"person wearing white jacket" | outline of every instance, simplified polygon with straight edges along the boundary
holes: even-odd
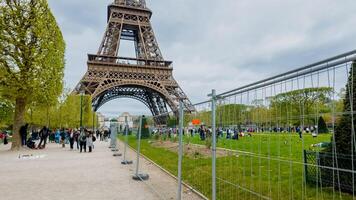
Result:
[[[93,146],[93,134],[91,133],[90,132],[86,139],[86,143],[89,149],[89,153],[92,152]]]

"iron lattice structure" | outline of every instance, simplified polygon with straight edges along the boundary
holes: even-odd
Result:
[[[92,96],[93,101],[92,106],[96,112],[103,104],[117,98],[130,98],[138,100],[144,103],[150,110],[155,118],[155,123],[161,125],[165,124],[168,116],[163,114],[168,113],[168,105],[177,116],[179,100],[183,100],[186,111],[190,112],[194,111],[194,107],[189,100],[174,78],[172,72],[172,62],[164,60],[153,31],[150,21],[153,12],[147,8],[145,0],[115,0],[114,3],[108,6],[108,21],[105,33],[97,54],[88,54],[88,70],[74,91],[78,93],[83,90],[87,94]],[[133,41],[135,45],[136,58],[120,57],[119,53],[120,43],[123,40]]]

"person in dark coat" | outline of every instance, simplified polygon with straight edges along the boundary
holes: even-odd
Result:
[[[8,143],[8,136],[7,132],[4,132],[4,134],[3,138],[4,136],[3,141],[4,145],[7,145]]]
[[[205,139],[205,133],[204,128],[202,125],[200,129],[199,130],[200,138],[203,142]]]
[[[38,143],[38,148],[45,148],[47,138],[49,134],[49,131],[47,127],[45,126],[41,129],[40,133],[40,137],[41,139],[39,145]],[[44,142],[43,146],[41,146],[42,144],[42,142]]]
[[[80,131],[75,129],[74,132],[74,142],[76,142],[77,150],[79,150],[79,142],[80,144],[79,139]]]
[[[65,145],[66,133],[64,129],[62,129],[60,133],[61,140],[62,148],[65,148]]]
[[[81,130],[80,134],[78,140],[79,138],[80,149],[80,153],[82,153],[83,148],[85,153],[86,151],[86,140],[87,136],[86,135],[86,131],[82,130]]]
[[[22,146],[26,146],[27,136],[27,132],[28,124],[26,124],[20,128],[20,132],[21,142]]]
[[[74,146],[74,130],[70,129],[72,130],[69,130],[69,137],[70,149],[73,150]]]

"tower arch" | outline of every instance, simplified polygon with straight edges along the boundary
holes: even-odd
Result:
[[[162,125],[166,123],[167,116],[162,115],[167,113],[169,107],[177,116],[179,101],[182,101],[185,107],[185,112],[191,112],[195,110],[188,98],[176,81],[173,76],[172,62],[164,60],[152,27],[150,20],[153,12],[147,8],[145,0],[116,0],[108,6],[108,17],[107,26],[102,41],[96,54],[89,54],[87,63],[88,69],[86,73],[75,89],[75,93],[83,92],[92,96],[93,102],[92,101],[93,109],[96,110],[105,103],[117,98],[126,97],[138,100],[148,106],[156,120],[156,124]],[[136,57],[132,58],[119,56],[120,42],[123,40],[128,40],[134,42]]]

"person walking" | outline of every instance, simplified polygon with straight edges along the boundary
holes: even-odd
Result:
[[[108,130],[104,130],[104,141],[107,142],[108,141],[109,131]]]
[[[100,139],[99,138],[100,132],[98,129],[94,132],[96,133],[96,138]]]
[[[104,141],[104,133],[102,129],[99,134],[100,138],[100,141]]]
[[[80,141],[79,143],[79,137],[80,133],[79,130],[75,129],[74,132],[74,141],[76,142],[77,150],[79,150],[79,145]]]
[[[74,142],[74,131],[72,129],[68,132],[70,133],[69,136],[70,149],[73,150]]]
[[[39,150],[40,149],[45,148],[46,144],[46,141],[49,134],[49,129],[45,126],[41,129],[40,134],[40,139],[41,137],[40,142],[38,145]],[[42,144],[42,142],[44,142],[43,146],[41,146]]]
[[[27,136],[27,131],[28,125],[27,123],[23,126],[21,126],[20,130],[21,144],[22,146],[26,146]]]
[[[88,146],[89,152],[89,153],[92,152],[93,146],[93,135],[90,131],[89,133],[86,134],[88,134],[86,140],[86,145]]]
[[[200,138],[203,142],[204,141],[206,136],[205,133],[204,128],[202,125],[199,130]]]
[[[64,129],[62,129],[60,133],[61,142],[62,146],[62,148],[65,148],[65,142],[66,134]]]
[[[55,132],[53,131],[49,133],[49,143],[55,143]]]
[[[82,153],[83,148],[85,153],[86,151],[86,135],[84,131],[85,130],[81,130],[81,132],[79,136],[80,149],[80,153]]]
[[[57,129],[55,132],[55,143],[59,144],[61,139],[61,134],[60,129]]]
[[[3,144],[6,145],[8,144],[8,135],[6,131],[5,130],[3,137]]]
[[[99,130],[99,136],[97,137],[98,141],[102,141],[102,135],[103,135],[101,130]]]

